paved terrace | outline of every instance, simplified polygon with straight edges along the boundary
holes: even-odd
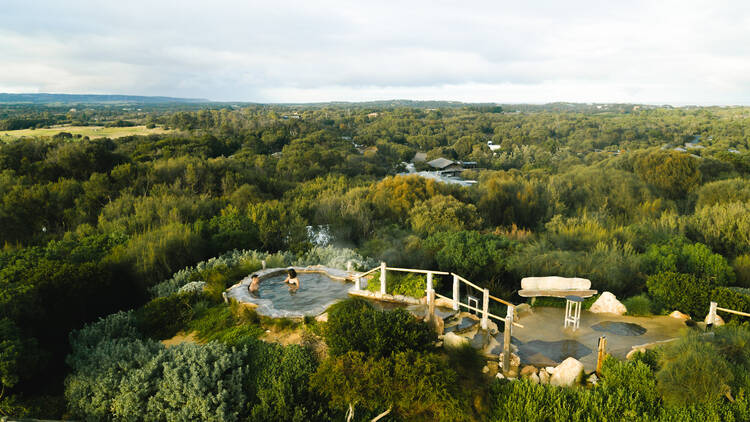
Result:
[[[532,364],[536,366],[554,366],[570,355],[583,363],[587,371],[593,371],[596,366],[598,340],[600,336],[607,336],[607,352],[620,359],[624,359],[634,346],[677,338],[687,327],[683,320],[665,316],[638,317],[630,316],[620,316],[613,314],[597,314],[582,310],[580,326],[575,332],[570,328],[563,328],[564,308],[537,307],[520,315],[519,322],[524,328],[513,327],[513,344],[517,346],[523,364]]]

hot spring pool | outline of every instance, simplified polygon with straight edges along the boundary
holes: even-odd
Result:
[[[243,302],[256,304],[258,313],[275,318],[284,317],[292,317],[315,316],[324,312],[326,308],[339,300],[347,297],[349,290],[354,287],[352,283],[336,280],[325,274],[297,271],[302,286],[295,292],[290,292],[288,286],[282,282],[286,277],[286,272],[275,271],[276,274],[260,275],[261,281],[257,295],[252,294],[247,290],[251,280],[248,278],[228,290],[227,297]]]

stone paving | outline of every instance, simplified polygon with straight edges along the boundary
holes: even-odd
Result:
[[[583,311],[580,326],[577,330],[563,328],[564,309],[539,307],[523,313],[519,321],[523,328],[514,326],[511,347],[512,352],[518,354],[523,365],[548,366],[555,366],[570,357],[580,360],[588,372],[594,370],[596,365],[596,352],[600,336],[607,336],[607,352],[620,359],[625,359],[626,355],[636,346],[668,340],[679,336],[682,331],[688,329],[684,321],[666,316],[636,317],[611,314],[595,314]],[[445,333],[452,333],[464,338],[470,344],[481,351],[489,359],[499,359],[503,349],[504,338],[502,332],[493,335],[479,328],[479,320],[475,316],[463,313],[445,318]]]

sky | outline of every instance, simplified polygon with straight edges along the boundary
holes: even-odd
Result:
[[[0,7],[0,92],[152,95],[210,99],[218,101],[289,102],[356,101],[398,99],[509,103],[586,102],[617,102],[686,105],[750,105],[750,1],[730,1],[512,1],[298,1],[96,0],[2,0]]]

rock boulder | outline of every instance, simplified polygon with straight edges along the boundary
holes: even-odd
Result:
[[[689,320],[691,319],[689,315],[682,313],[679,311],[676,310],[669,314],[670,317],[683,320]]]
[[[531,365],[525,365],[521,370],[520,375],[522,378],[526,378],[536,374],[537,372],[537,368]]]
[[[550,378],[550,376],[545,369],[541,369],[538,374],[538,377],[540,381],[540,384],[549,384]]]
[[[590,312],[595,313],[609,313],[613,314],[622,315],[627,312],[627,308],[610,292],[603,292],[600,296],[592,305],[589,310]]]
[[[557,386],[571,386],[580,383],[583,376],[584,368],[583,364],[575,358],[569,357],[559,365],[558,364],[550,378],[550,384]]]
[[[453,349],[462,347],[465,345],[469,345],[470,341],[466,337],[460,336],[452,332],[449,332],[444,335],[443,340],[443,344],[444,348],[453,348]]]
[[[721,326],[725,324],[725,323],[721,316],[716,314],[714,322],[714,326]],[[709,315],[708,314],[704,320],[705,323],[708,324]]]

